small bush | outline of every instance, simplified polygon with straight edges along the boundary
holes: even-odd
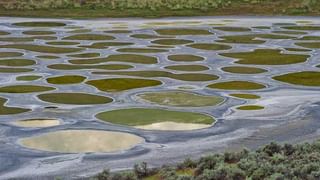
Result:
[[[183,163],[178,164],[177,167],[179,169],[194,168],[197,166],[197,162],[194,161],[189,158],[188,158],[186,159],[185,159]]]
[[[270,156],[271,156],[276,153],[280,153],[281,149],[281,146],[273,142],[265,146],[262,150],[264,152]]]
[[[107,168],[107,170],[105,170],[97,175],[95,178],[95,179],[100,180],[110,180],[110,172]]]
[[[139,164],[135,164],[134,167],[134,172],[138,178],[142,178],[147,176],[149,175],[149,171],[147,165],[147,163],[145,162],[143,162]]]

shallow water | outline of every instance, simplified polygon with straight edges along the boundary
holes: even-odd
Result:
[[[30,119],[26,120],[20,120],[13,123],[14,124],[18,126],[25,127],[33,127],[37,128],[42,127],[48,127],[60,125],[60,121],[59,120],[51,119]]]
[[[74,153],[97,152],[111,152],[129,149],[131,147],[139,143],[143,142],[143,139],[140,137],[126,133],[113,132],[109,131],[83,130],[65,130],[63,131],[58,131],[40,135],[28,138],[21,139],[20,142],[23,145],[29,148],[41,150],[46,151],[61,152],[68,153]]]
[[[184,123],[166,122],[162,122],[158,123],[155,123],[147,125],[138,126],[134,126],[135,128],[149,130],[154,130],[171,131],[183,131],[200,129],[207,128],[211,126],[211,125],[204,124],[188,123]]]

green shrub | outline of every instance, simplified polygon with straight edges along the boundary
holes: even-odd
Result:
[[[193,168],[197,167],[197,162],[192,160],[189,158],[188,158],[184,160],[185,161],[177,165],[177,168],[180,169]]]
[[[271,143],[255,151],[251,151],[244,149],[243,151],[205,156],[196,161],[187,159],[182,163],[177,166],[165,166],[156,170],[148,168],[146,163],[136,164],[133,171],[126,172],[112,173],[106,170],[96,176],[96,179],[101,180],[131,180],[142,179],[152,175],[163,180],[242,180],[246,179],[257,180],[263,179],[278,180],[288,179],[297,180],[301,179],[312,180],[320,179],[320,140],[313,143],[306,143],[295,145],[286,144],[282,145],[275,143]],[[193,172],[189,174],[181,174],[184,170]]]
[[[271,156],[276,153],[280,153],[281,149],[281,146],[273,142],[265,146],[262,150],[264,152],[270,156]]]
[[[171,180],[175,180],[179,177],[178,176],[174,167],[163,167],[159,173],[159,174],[161,178],[162,179]]]
[[[147,166],[147,163],[145,162],[143,162],[139,164],[135,164],[134,167],[134,171],[135,175],[139,178],[141,178],[145,177],[149,175],[149,170]]]
[[[93,1],[85,0],[18,0],[16,1],[7,1],[2,3],[2,6],[6,9],[47,9],[52,8],[50,9],[67,8],[73,8],[84,7],[90,9],[104,8],[113,9],[150,9],[155,10],[161,8],[168,8],[172,10],[187,9],[200,9],[205,10],[209,8],[216,8],[222,6],[227,6],[232,2],[228,0],[198,0],[200,1],[192,0],[187,1],[183,0],[123,0],[97,0]]]
[[[110,172],[107,168],[107,170],[105,170],[97,175],[95,178],[95,179],[100,180],[110,180],[111,174],[110,176]]]
[[[197,9],[205,11],[209,9],[213,9],[223,7],[227,7],[233,4],[245,3],[254,5],[268,2],[272,2],[275,0],[28,0],[2,1],[0,0],[0,7],[7,9],[20,9],[24,10],[39,9],[50,9],[73,8],[79,8],[81,7],[89,9],[98,9],[102,8],[113,9],[149,9],[153,10],[162,9],[178,10],[185,9]],[[301,2],[294,2],[294,8],[290,11],[312,11],[316,9],[320,4],[318,0],[301,0]]]

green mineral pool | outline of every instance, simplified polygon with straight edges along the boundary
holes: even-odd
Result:
[[[168,110],[162,109],[140,108],[131,108],[129,109],[121,109],[102,112],[96,115],[97,118],[110,123],[122,125],[131,126],[138,128],[146,129],[151,130],[189,130],[210,127],[216,120],[212,117],[204,114],[193,112],[188,112]],[[177,126],[168,126],[168,122],[171,125],[175,125]],[[159,126],[159,129],[154,128]],[[185,127],[187,129],[182,129]],[[179,124],[181,125],[179,128]]]
[[[179,91],[166,91],[164,92],[148,92],[140,94],[137,95],[138,99],[140,99],[147,102],[160,105],[170,106],[191,107],[212,106],[218,105],[224,101],[224,98],[217,96],[211,95],[211,96],[192,93]]]

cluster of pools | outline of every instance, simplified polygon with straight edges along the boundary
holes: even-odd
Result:
[[[266,107],[256,103],[261,97],[260,92],[266,91],[281,87],[294,88],[318,88],[320,84],[319,62],[311,58],[317,54],[320,47],[320,22],[299,20],[288,22],[241,24],[241,20],[208,19],[190,20],[133,20],[129,21],[119,20],[53,20],[8,18],[0,22],[0,102],[1,124],[28,132],[17,137],[13,143],[30,150],[68,153],[91,152],[116,152],[128,149],[145,142],[144,138],[134,133],[128,133],[126,129],[135,129],[142,132],[175,131],[193,131],[208,128],[214,128],[215,124],[229,108],[235,111],[263,111]],[[112,127],[108,130],[74,128],[73,124],[84,122]],[[234,104],[232,100],[242,103]]]

